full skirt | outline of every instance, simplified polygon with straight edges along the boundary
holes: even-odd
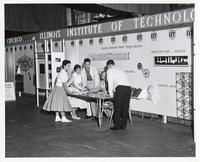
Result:
[[[70,112],[72,111],[72,107],[70,103],[69,102],[67,94],[64,88],[65,87],[61,87],[55,86],[54,87],[51,93],[47,99],[42,109],[48,111],[66,112]]]

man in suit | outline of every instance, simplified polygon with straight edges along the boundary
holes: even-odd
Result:
[[[131,94],[131,89],[130,84],[127,77],[126,73],[120,69],[115,67],[115,64],[113,60],[108,60],[106,64],[107,64],[108,69],[107,74],[108,86],[108,90],[111,97],[113,96],[114,110],[113,118],[114,126],[109,129],[114,130],[126,129],[127,122],[128,116],[129,106]]]

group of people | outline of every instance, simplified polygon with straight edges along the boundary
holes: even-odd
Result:
[[[69,78],[68,73],[71,67],[71,62],[68,60],[64,60],[62,63],[62,68],[58,75],[56,80],[55,85],[51,93],[47,99],[42,109],[48,111],[55,111],[55,122],[61,121],[64,122],[71,122],[71,120],[67,119],[65,115],[66,112],[70,112],[72,119],[79,120],[81,118],[76,115],[76,108],[87,109],[86,119],[91,118],[98,118],[98,109],[94,101],[86,101],[86,100],[68,96],[69,93],[74,92],[82,93],[86,92],[95,93],[100,91],[114,98],[112,101],[114,106],[114,110],[113,119],[114,126],[109,129],[115,130],[126,129],[128,114],[129,105],[131,94],[131,88],[127,77],[124,71],[120,69],[115,67],[115,62],[112,60],[108,60],[106,64],[106,68],[104,68],[104,71],[99,74],[96,67],[91,66],[91,61],[88,57],[84,59],[83,67],[77,64],[74,67],[72,75]]]

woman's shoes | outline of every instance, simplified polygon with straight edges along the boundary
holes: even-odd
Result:
[[[55,123],[56,122],[62,121],[62,120],[59,115],[56,115],[55,119]]]
[[[72,113],[71,114],[72,119],[76,120],[80,120],[81,118],[76,115]]]
[[[55,120],[55,122],[61,122],[59,121],[64,122],[72,122],[72,121],[68,119],[64,116],[62,116],[62,120],[59,115],[56,115]]]
[[[80,117],[72,115],[72,119],[78,120],[82,119]]]
[[[68,119],[64,116],[63,116],[61,121],[64,122],[72,122],[72,121]]]

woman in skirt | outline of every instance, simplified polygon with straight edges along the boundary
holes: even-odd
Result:
[[[72,82],[72,80],[69,80],[67,72],[70,68],[71,62],[68,60],[64,60],[62,63],[62,68],[58,75],[56,80],[55,85],[50,95],[46,101],[42,109],[48,111],[54,111],[56,115],[55,120],[55,122],[61,121],[64,122],[71,122],[71,120],[70,120],[65,117],[65,112],[72,112],[72,108],[68,100],[67,91],[68,93],[68,87]],[[59,112],[61,116],[61,118],[60,119]]]

